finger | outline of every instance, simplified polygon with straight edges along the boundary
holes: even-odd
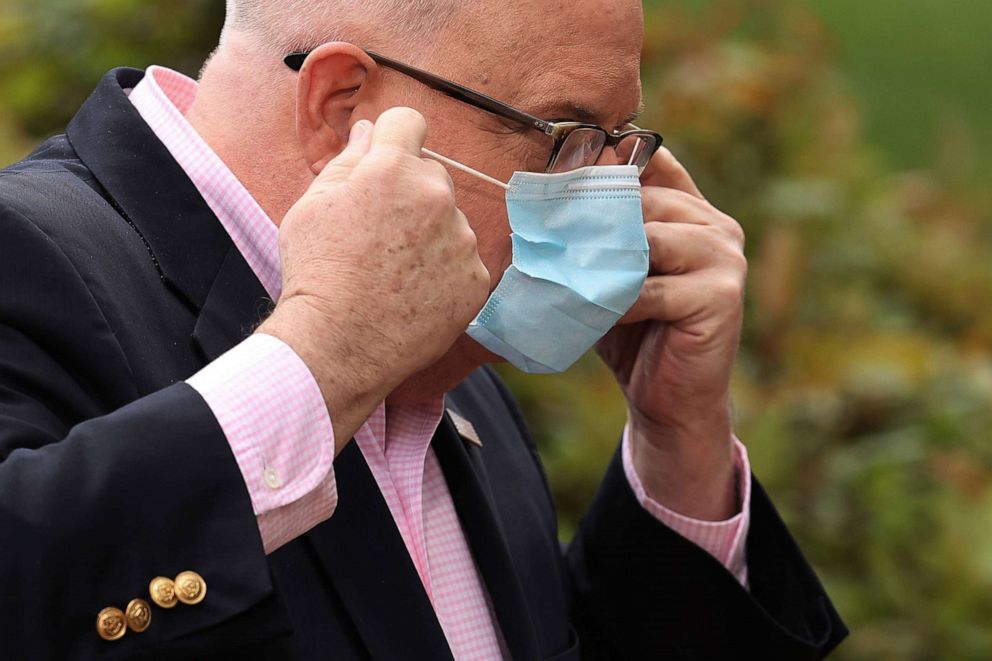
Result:
[[[435,176],[444,180],[449,187],[453,194],[456,192],[455,186],[451,176],[447,169],[441,164],[436,161],[428,159],[422,159],[424,162],[424,166],[428,173],[432,173]]]
[[[333,159],[326,165],[317,178],[319,182],[327,184],[339,183],[347,180],[353,170],[370,150],[373,130],[373,124],[366,120],[359,120],[351,129],[348,145]]]
[[[645,223],[655,222],[688,224],[714,227],[743,246],[745,240],[744,231],[737,221],[714,207],[706,201],[679,190],[652,186],[642,188],[642,207]]]
[[[644,227],[649,246],[650,270],[651,274],[677,275],[699,271],[723,263],[738,265],[744,258],[739,246],[727,238],[707,228],[695,225],[666,223],[649,223]]]
[[[405,107],[395,107],[387,110],[381,114],[376,122],[372,140],[372,148],[391,147],[420,158],[422,149],[427,135],[427,124],[423,116],[415,110]]]
[[[710,224],[713,207],[698,198],[677,189],[654,186],[642,187],[642,209],[645,222],[673,222],[703,225]]]
[[[652,158],[641,176],[642,185],[649,186],[658,186],[676,189],[689,194],[699,199],[705,199],[689,173],[668,148],[661,147]]]
[[[744,298],[744,280],[736,276],[715,271],[684,275],[666,275],[649,277],[644,284],[640,297],[619,322],[621,324],[630,324],[648,320],[655,320],[670,323],[675,323],[697,318],[702,315],[712,314],[715,310],[730,311],[739,317]]]

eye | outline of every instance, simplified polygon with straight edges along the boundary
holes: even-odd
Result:
[[[487,132],[500,136],[508,136],[523,135],[528,131],[528,127],[523,126],[520,124],[511,120],[496,116],[492,116],[486,119],[479,125]]]
[[[518,170],[531,172],[544,172],[550,153],[550,146],[547,146],[540,140],[541,136],[534,132],[519,134],[519,138],[515,136],[504,136],[503,141],[505,152],[517,166]],[[533,137],[529,134],[533,133]]]

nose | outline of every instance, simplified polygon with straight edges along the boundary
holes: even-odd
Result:
[[[612,147],[606,146],[602,151],[595,165],[625,165],[627,164],[626,160],[621,158],[617,151],[616,147]]]

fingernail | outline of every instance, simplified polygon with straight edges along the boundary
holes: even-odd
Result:
[[[359,120],[352,128],[349,139],[349,142],[353,142],[360,139],[365,136],[371,127],[371,123],[366,120]]]

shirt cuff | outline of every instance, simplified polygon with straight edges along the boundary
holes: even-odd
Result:
[[[751,473],[746,447],[735,438],[735,461],[740,507],[739,512],[728,520],[715,522],[699,520],[684,516],[666,507],[648,495],[634,467],[630,448],[629,429],[625,428],[622,443],[622,458],[624,470],[629,484],[641,506],[657,520],[707,552],[727,568],[743,586],[747,587],[746,541],[750,522]]]
[[[204,398],[224,432],[245,481],[257,519],[265,551],[269,553],[330,517],[338,502],[333,466],[335,442],[330,418],[321,391],[308,367],[290,347],[274,336],[254,334],[201,370],[186,382]]]

